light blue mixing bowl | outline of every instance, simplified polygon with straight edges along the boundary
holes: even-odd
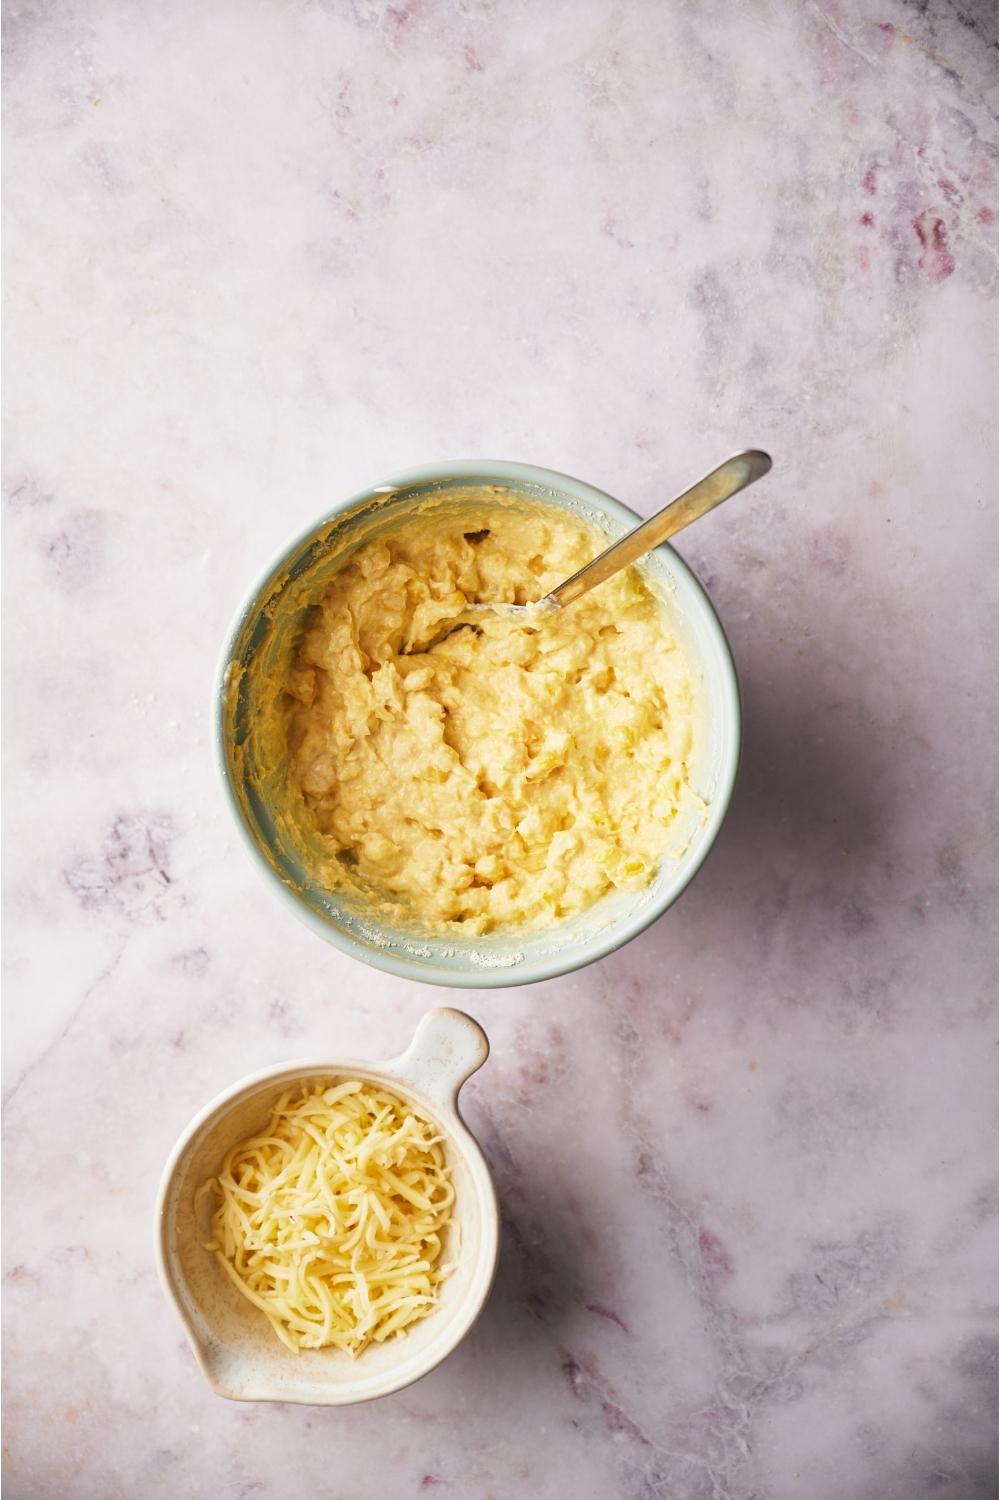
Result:
[[[697,873],[715,840],[728,807],[738,765],[741,729],[738,683],[727,641],[710,601],[692,572],[669,545],[660,545],[640,567],[649,586],[663,599],[695,670],[700,692],[698,751],[692,774],[708,812],[692,829],[682,853],[664,862],[650,886],[639,892],[613,891],[585,912],[537,932],[512,931],[464,938],[414,925],[385,926],[348,892],[325,889],[314,877],[300,847],[288,837],[279,807],[280,766],[268,765],[255,738],[260,685],[276,681],[325,565],[337,567],[353,545],[394,526],[408,507],[432,505],[447,509],[450,497],[469,487],[487,487],[565,510],[617,538],[642,519],[618,500],[576,479],[542,468],[500,461],[448,462],[410,470],[344,501],[290,544],[269,568],[239,612],[224,649],[216,688],[215,747],[227,796],[248,847],[293,909],[321,936],[355,958],[400,977],[460,988],[493,988],[533,983],[580,968],[627,943],[669,908]]]

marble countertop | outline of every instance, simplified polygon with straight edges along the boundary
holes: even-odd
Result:
[[[675,0],[257,0],[11,0],[7,30],[7,370],[6,1479],[16,1500],[386,1500],[428,1494],[475,1500],[974,1500],[995,1493],[994,969],[995,32],[981,0]],[[216,652],[242,592],[280,544],[342,496],[407,465],[448,457],[509,456],[578,474],[648,512],[731,450],[753,443],[774,453],[772,476],[682,539],[729,632],[746,696],[745,763],[728,823],[704,871],[678,905],[637,941],[585,972],[531,988],[447,997],[484,1022],[494,1054],[464,1096],[503,1201],[503,1257],[493,1300],[462,1348],[428,1379],[381,1403],[338,1411],[227,1404],[205,1388],[152,1267],[152,1206],[160,1169],[180,1129],[211,1095],[245,1072],[292,1055],[394,1053],[442,993],[365,970],[318,940],[268,890],[239,843],[210,765],[208,701]]]

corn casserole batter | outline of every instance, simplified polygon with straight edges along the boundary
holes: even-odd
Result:
[[[462,923],[473,934],[509,925],[536,927],[583,910],[613,888],[648,884],[672,842],[682,813],[701,806],[689,776],[695,718],[692,671],[663,607],[631,567],[555,615],[516,619],[484,615],[478,629],[463,628],[428,651],[420,646],[470,602],[535,601],[602,550],[608,538],[569,515],[526,504],[482,507],[455,514],[417,515],[355,551],[310,613],[284,680],[290,774],[342,874],[426,924]]]

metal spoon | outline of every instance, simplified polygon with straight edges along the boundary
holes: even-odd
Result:
[[[520,617],[527,622],[560,610],[645,555],[654,548],[741,490],[768,473],[772,466],[771,457],[760,450],[747,450],[731,457],[666,506],[624,536],[537,602],[521,605],[502,603],[472,604],[423,645],[412,643],[406,648],[408,653],[428,651],[459,629],[477,624],[484,614]]]

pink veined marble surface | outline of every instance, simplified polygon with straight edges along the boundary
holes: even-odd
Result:
[[[501,0],[9,0],[7,21],[6,868],[6,1479],[11,1500],[388,1500],[426,1494],[484,1500],[975,1500],[995,1493],[994,1191],[995,20],[981,0],[707,0],[703,4]],[[268,890],[238,842],[211,768],[208,703],[216,652],[243,591],[278,546],[340,497],[407,464],[464,456],[514,457],[579,474],[648,513],[731,450],[750,443],[773,452],[774,474],[683,538],[681,549],[710,589],[732,641],[746,700],[745,762],[729,820],[708,865],[677,907],[626,949],[574,977],[494,994],[443,994],[363,969],[320,942]],[[226,1404],[204,1387],[152,1267],[152,1206],[160,1169],[179,1131],[210,1096],[247,1071],[293,1055],[391,1055],[442,997],[482,1019],[494,1053],[465,1096],[503,1201],[503,1257],[493,1300],[459,1352],[415,1388],[367,1407],[335,1411]]]

